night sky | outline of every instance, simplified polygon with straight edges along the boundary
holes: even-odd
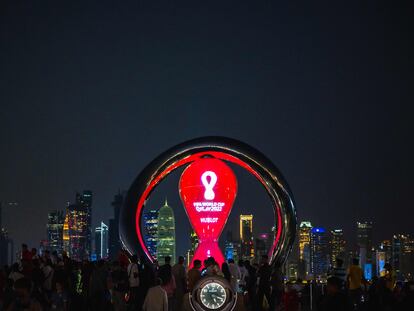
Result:
[[[314,225],[343,229],[352,243],[356,220],[373,220],[375,241],[388,238],[395,232],[413,233],[414,117],[414,79],[413,8],[392,1],[372,1],[368,4],[347,2],[343,4],[309,1],[305,4],[276,4],[272,1],[119,1],[40,1],[2,0],[0,7],[0,202],[19,202],[18,207],[5,205],[4,224],[17,245],[24,241],[35,247],[45,237],[47,213],[54,209],[64,209],[67,202],[75,200],[75,192],[90,189],[94,192],[93,219],[95,224],[112,216],[111,202],[118,189],[127,190],[137,175],[154,157],[175,144],[198,136],[215,135],[233,137],[252,145],[267,155],[283,173],[294,193],[299,220],[311,220]],[[255,232],[265,231],[268,226],[269,201],[260,185],[246,173],[236,169],[240,185],[232,220],[241,212],[255,213]],[[157,189],[150,201],[153,207],[161,206],[166,196],[180,218],[184,213],[177,192],[178,171]],[[183,253],[187,245],[187,226],[178,228],[178,253]]]

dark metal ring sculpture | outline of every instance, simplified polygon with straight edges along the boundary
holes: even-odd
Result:
[[[124,247],[130,254],[146,255],[149,261],[154,261],[144,243],[141,230],[141,218],[144,205],[154,188],[172,171],[197,159],[207,155],[236,164],[247,170],[258,179],[265,188],[271,199],[274,211],[276,225],[274,242],[270,251],[270,263],[280,267],[287,257],[290,251],[295,238],[297,222],[293,196],[286,181],[273,163],[259,151],[241,141],[223,137],[202,137],[179,144],[166,151],[153,160],[136,178],[129,190],[120,216],[120,237]]]

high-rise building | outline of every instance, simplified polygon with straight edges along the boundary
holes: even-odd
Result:
[[[119,223],[120,211],[123,205],[124,201],[124,196],[119,190],[117,195],[115,195],[112,203],[111,204],[113,208],[114,212],[114,218],[109,220],[109,258],[113,260],[117,258],[118,254],[121,249],[121,242],[119,236]]]
[[[100,227],[96,227],[95,232],[95,252],[97,260],[102,259],[107,259],[108,257],[108,227],[105,223],[101,221]]]
[[[66,212],[64,220],[62,237],[63,245],[62,244],[63,251],[68,257],[70,254],[70,246],[69,227],[69,213],[67,209]]]
[[[88,211],[83,204],[78,204],[81,196],[77,193],[77,199],[75,204],[70,204],[67,208],[68,225],[69,247],[69,256],[73,259],[79,261],[89,259],[90,255],[89,241],[90,237],[90,231],[89,222]]]
[[[384,252],[384,259],[385,263],[391,263],[392,265],[392,244],[391,240],[385,240],[380,243],[379,248],[380,251]]]
[[[346,258],[346,242],[344,238],[343,230],[341,229],[333,229],[335,230],[331,230],[331,258],[330,263],[332,267],[336,265],[335,264],[336,258],[340,258],[343,260],[347,259]]]
[[[14,246],[13,241],[9,236],[7,229],[3,226],[2,219],[2,211],[3,205],[2,207],[2,202],[0,202],[0,267],[2,267],[6,265],[9,265],[14,262],[14,257],[13,259],[14,251]],[[19,204],[15,202],[9,202],[7,205],[10,207],[16,206]]]
[[[236,263],[239,259],[240,245],[240,243],[233,240],[233,234],[231,230],[230,230],[226,232],[226,237],[224,243],[224,253],[225,259],[233,259]]]
[[[2,204],[0,201],[0,266],[2,267],[9,264],[8,259],[8,238],[7,231],[3,228],[2,223]]]
[[[158,211],[156,210],[150,210],[148,211],[143,213],[143,221],[144,227],[143,225],[144,233],[144,241],[146,246],[152,257],[157,258],[157,252],[158,230]]]
[[[187,253],[187,262],[190,263],[191,263],[196,249],[198,246],[199,240],[197,235],[193,229],[190,234],[190,248]],[[200,260],[202,260],[201,258]]]
[[[241,251],[240,255],[242,260],[248,260],[253,259],[255,254],[254,250],[253,239],[253,215],[240,215],[240,235]]]
[[[414,273],[414,239],[410,235],[404,234],[398,234],[393,236],[392,243],[392,265],[397,275],[397,279],[402,281],[407,280],[412,280]]]
[[[88,190],[84,190],[82,194],[78,193],[76,195],[76,204],[80,206],[80,208],[86,212],[86,235],[87,233],[86,242],[86,251],[89,256],[92,252],[92,191]]]
[[[321,227],[313,227],[311,231],[310,247],[311,263],[311,271],[314,277],[326,277],[329,267],[329,236],[325,229]]]
[[[299,258],[298,273],[301,278],[305,278],[311,272],[310,261],[311,261],[310,254],[310,239],[312,226],[311,222],[307,221],[302,221],[299,226],[299,237],[298,241],[299,247]]]
[[[59,254],[61,254],[63,250],[63,229],[65,217],[63,211],[53,211],[48,214],[47,231],[47,249],[52,252],[55,251]]]
[[[373,253],[372,232],[373,226],[372,222],[357,222],[357,244],[359,253],[360,263],[362,267],[365,267],[365,264],[373,264]]]
[[[175,261],[176,257],[176,251],[175,228],[175,221],[173,209],[169,205],[166,199],[164,206],[159,209],[158,222],[158,233],[157,256],[157,260],[163,265],[165,256],[170,256],[172,260],[172,265]]]

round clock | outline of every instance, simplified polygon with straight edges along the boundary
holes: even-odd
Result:
[[[202,289],[201,287],[200,296],[200,300],[202,304],[206,307],[210,309],[217,309],[221,307],[225,303],[227,295],[226,292],[225,288],[220,284],[216,282],[210,282],[212,283],[207,283]]]
[[[236,303],[237,298],[237,294],[233,291],[230,285],[227,280],[221,277],[215,276],[211,276],[202,278],[196,285],[193,290],[190,294],[189,298],[190,300],[190,304],[195,311],[208,311],[212,310],[217,311],[232,311]]]

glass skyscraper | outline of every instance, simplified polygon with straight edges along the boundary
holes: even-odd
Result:
[[[47,233],[47,243],[49,251],[55,251],[59,254],[61,254],[63,250],[63,229],[65,217],[63,211],[53,211],[48,214]]]
[[[341,258],[343,261],[345,258],[345,252],[346,242],[344,238],[343,230],[341,229],[333,229],[335,230],[331,230],[331,266],[335,266],[336,257],[337,258]]]
[[[192,230],[190,234],[190,248],[187,253],[187,262],[190,263],[191,263],[195,252],[195,250],[197,247],[199,242],[198,237],[194,230]]]
[[[397,279],[402,281],[407,279],[408,280],[412,280],[414,275],[414,239],[410,235],[404,234],[397,234],[393,236],[392,243],[392,261],[391,263],[396,273]]]
[[[329,236],[325,229],[320,227],[315,227],[311,229],[310,241],[310,245],[311,267],[311,271],[314,277],[326,277],[329,267]]]
[[[70,243],[69,230],[69,212],[67,209],[66,213],[63,226],[62,241],[63,239],[63,252],[65,252],[68,257],[70,254],[70,248],[69,241]]]
[[[81,194],[76,192],[76,204],[70,204],[67,208],[67,213],[64,225],[63,244],[67,243],[64,248],[68,251],[68,255],[73,259],[79,261],[86,259],[90,259],[91,249],[91,238],[92,234],[91,225],[92,191],[85,191]],[[65,225],[67,221],[67,230]]]
[[[244,260],[248,260],[253,259],[255,254],[254,250],[253,239],[253,215],[240,215],[240,232],[241,252],[240,257]]]
[[[156,210],[149,210],[151,211],[144,212],[143,217],[144,227],[143,225],[144,231],[144,241],[146,246],[152,257],[157,258],[158,228],[158,220],[159,222],[158,216],[159,212]]]
[[[372,239],[372,234],[373,226],[372,222],[357,222],[357,242],[361,266],[363,267],[367,264],[373,264],[373,257],[372,246],[373,248]]]
[[[310,264],[311,260],[310,255],[310,239],[312,226],[311,222],[307,221],[300,222],[299,231],[299,242],[298,240],[299,248],[299,259],[300,273],[301,277],[306,277],[311,271]]]
[[[157,258],[161,265],[164,263],[164,257],[170,256],[172,260],[172,265],[175,261],[176,257],[176,251],[175,228],[175,221],[173,209],[169,205],[166,199],[164,206],[160,207],[158,218],[158,235],[157,254]]]
[[[76,194],[76,204],[80,206],[80,207],[86,214],[86,250],[88,255],[90,255],[92,251],[92,191],[86,190],[81,194],[79,193]]]

